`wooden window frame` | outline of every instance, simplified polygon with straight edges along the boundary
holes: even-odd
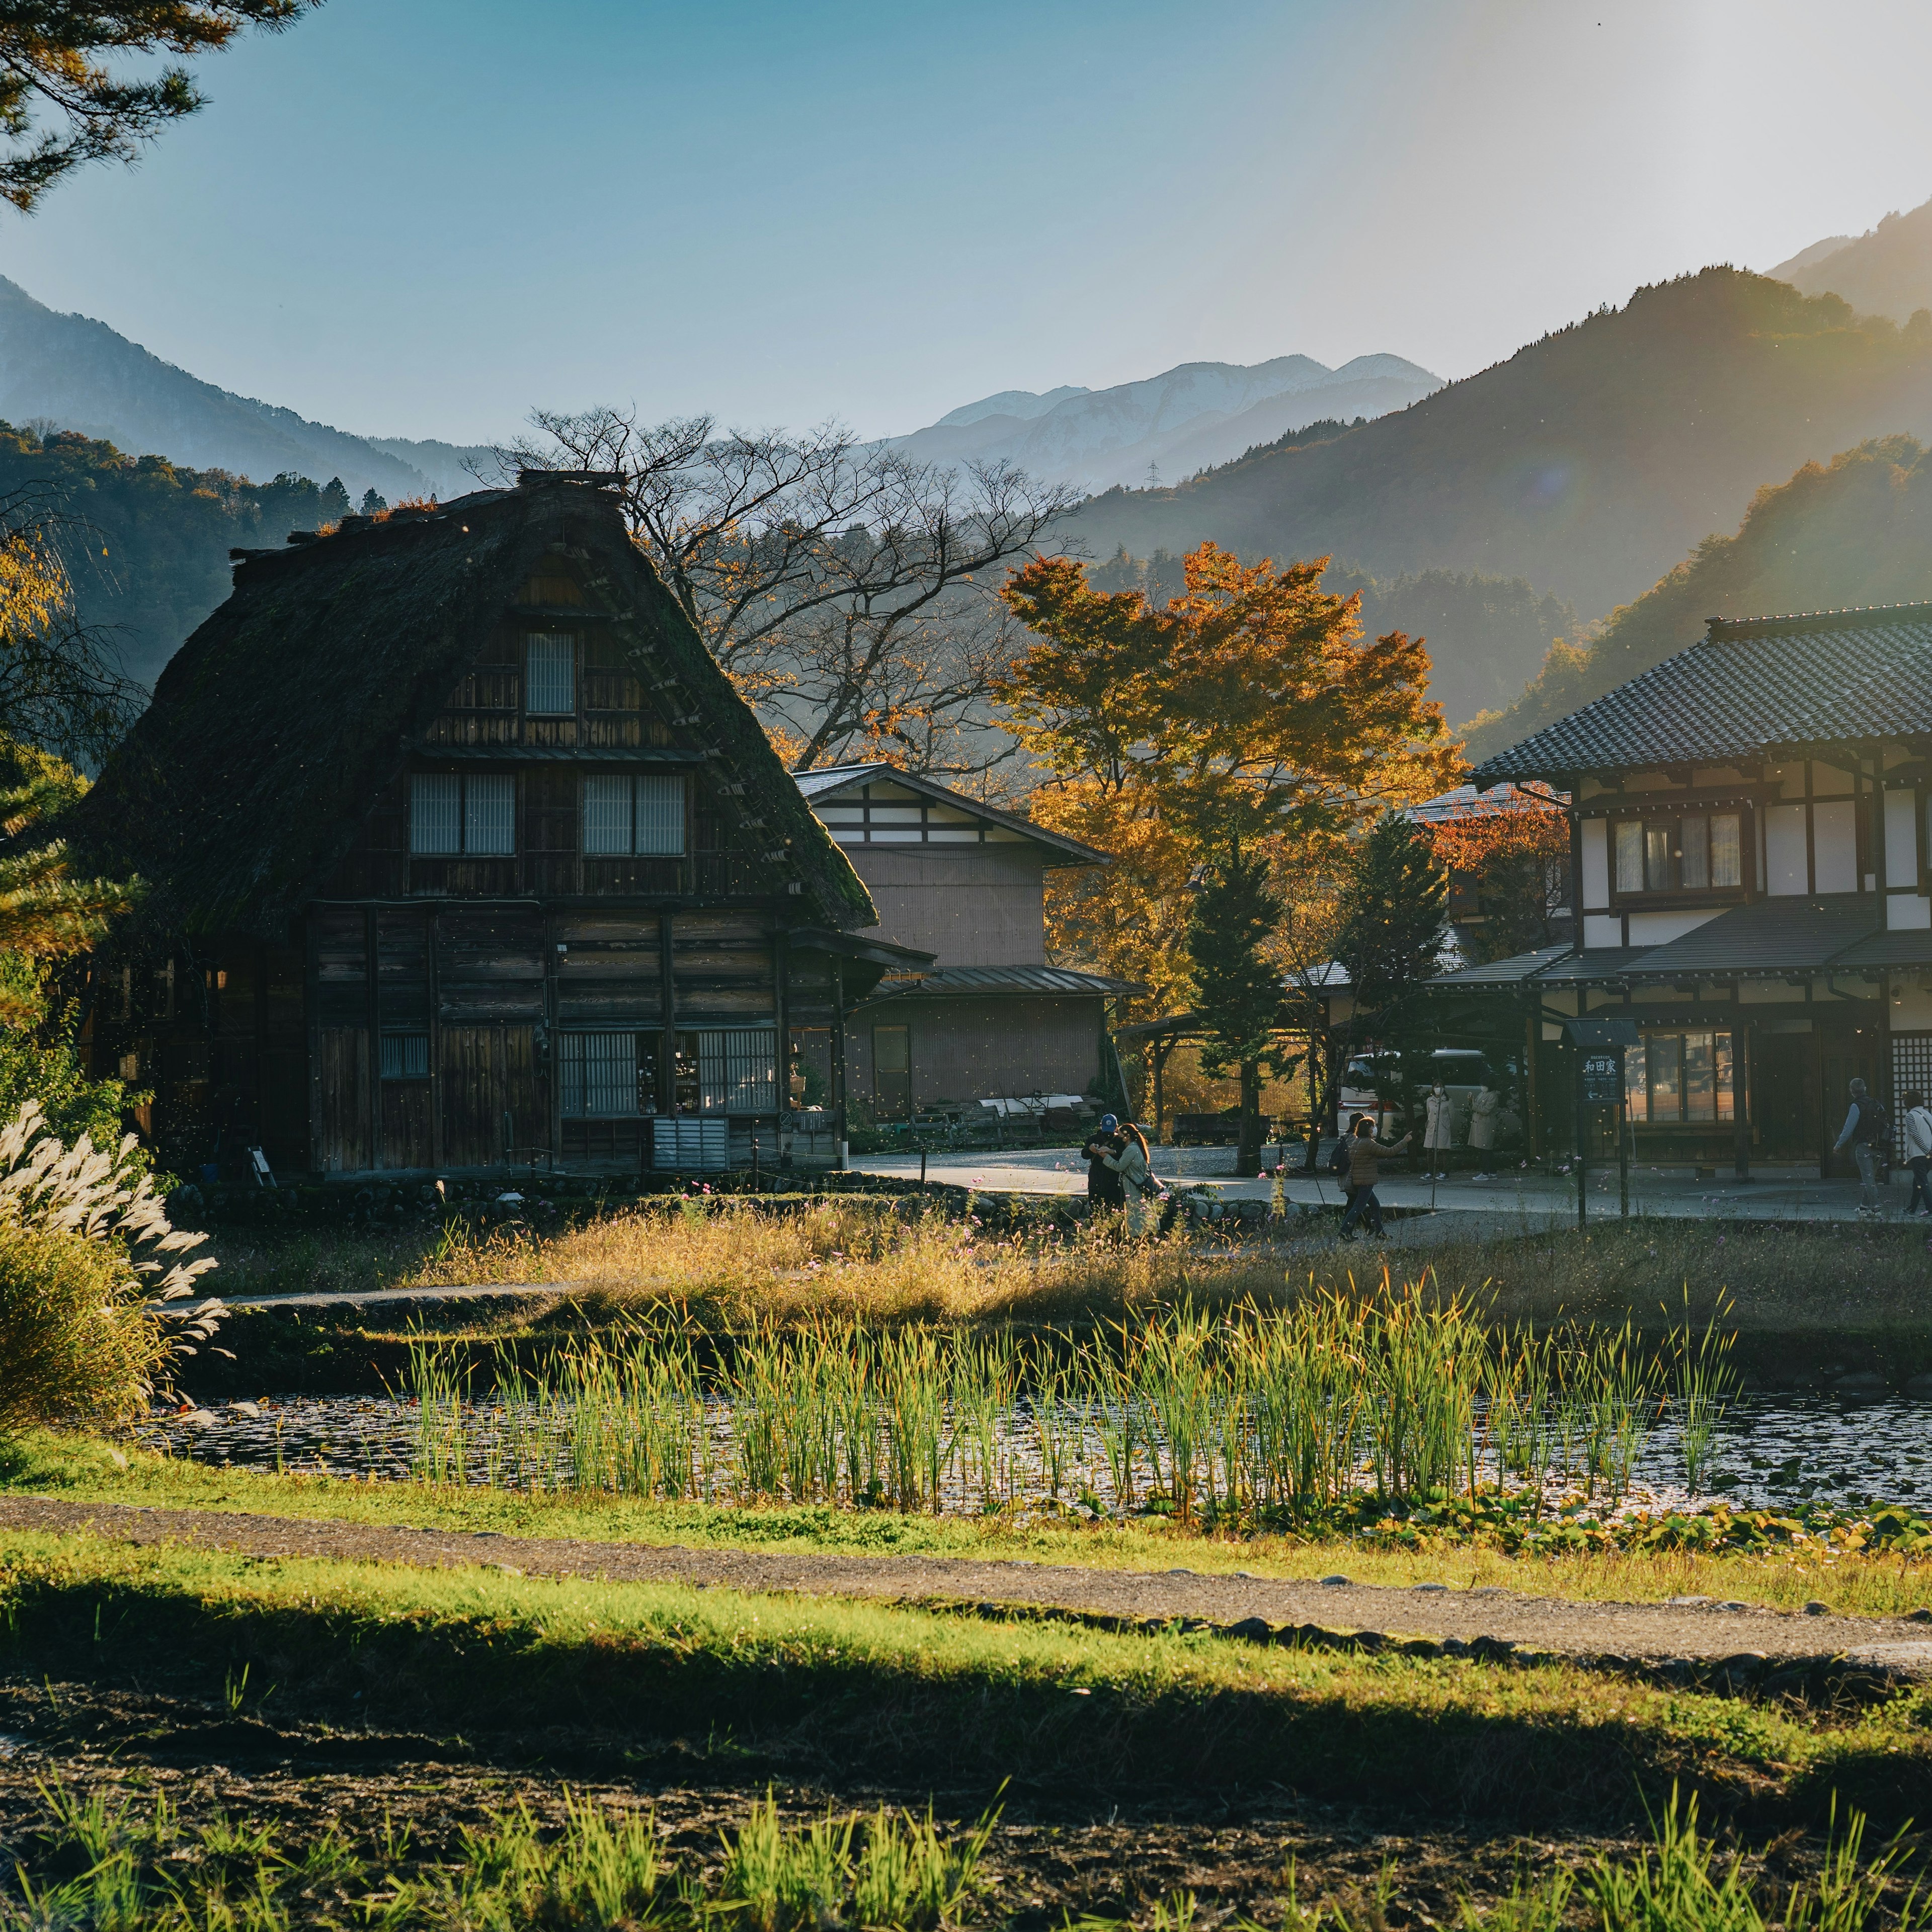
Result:
[[[1623,808],[1605,814],[1610,913],[1726,907],[1747,903],[1753,896],[1758,814],[1751,802],[1660,802],[1650,808]],[[1661,820],[1672,824],[1672,871],[1682,863],[1682,821],[1685,817],[1714,818],[1735,812],[1739,820],[1738,847],[1740,883],[1734,886],[1672,887],[1628,892],[1619,886],[1617,859],[1617,827],[1633,821],[1647,828]]]
[[[523,802],[519,772],[464,770],[454,772],[442,771],[412,771],[409,774],[410,786],[405,830],[407,858],[413,863],[446,863],[468,860],[484,861],[517,859],[523,849],[520,836]],[[424,778],[453,778],[456,783],[457,849],[452,851],[418,850],[416,843],[416,781]],[[473,780],[508,779],[511,787],[510,823],[511,841],[508,851],[472,851],[469,846],[469,787]]]

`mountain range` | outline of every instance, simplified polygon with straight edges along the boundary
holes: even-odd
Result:
[[[1007,390],[955,410],[932,425],[890,442],[916,458],[946,466],[970,461],[1009,464],[1048,480],[1072,483],[1089,490],[1190,476],[1322,419],[1373,418],[1402,409],[1442,388],[1442,379],[1394,354],[1372,354],[1332,369],[1304,355],[1286,355],[1253,366],[1209,362],[1183,364],[1153,377],[1096,391],[1068,386],[1043,394]]]
[[[180,466],[220,470],[264,484],[281,475],[301,475],[319,483],[337,477],[358,501],[370,488],[391,502],[422,495],[454,496],[475,486],[464,464],[489,460],[489,450],[438,442],[360,436],[304,418],[291,410],[228,392],[167,362],[97,320],[49,309],[11,281],[0,277],[0,421],[53,426],[114,444],[131,454],[160,454]]]
[[[1757,488],[1872,437],[1902,431],[1932,436],[1932,317],[1906,326],[1857,315],[1835,295],[1807,297],[1788,284],[1731,268],[1714,268],[1638,291],[1620,310],[1603,309],[1398,412],[1329,437],[1258,452],[1176,488],[1108,490],[1087,502],[1073,520],[1090,554],[1184,551],[1208,538],[1250,556],[1335,556],[1379,577],[1440,568],[1522,577],[1592,615],[1606,613],[1651,585],[1711,532],[1733,529]]]
[[[1834,292],[1862,314],[1886,316],[1904,323],[1919,309],[1932,308],[1932,200],[1906,213],[1891,213],[1861,237],[1835,236],[1821,240],[1767,272],[1774,279],[1786,281],[1808,293]]]

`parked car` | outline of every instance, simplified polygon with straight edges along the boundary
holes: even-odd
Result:
[[[1440,1048],[1413,1058],[1394,1052],[1363,1052],[1353,1056],[1345,1064],[1338,1096],[1338,1122],[1345,1124],[1358,1114],[1368,1114],[1376,1119],[1378,1133],[1384,1138],[1396,1137],[1408,1130],[1410,1105],[1415,1105],[1417,1125],[1422,1120],[1421,1099],[1436,1082],[1441,1081],[1455,1107],[1453,1138],[1458,1146],[1466,1141],[1470,1103],[1486,1086],[1507,1094],[1511,1082],[1479,1049]]]

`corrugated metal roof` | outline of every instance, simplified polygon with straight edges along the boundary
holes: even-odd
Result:
[[[1565,943],[1465,968],[1440,976],[1434,983],[1438,986],[1484,986],[1520,984],[1570,956],[1570,947]]]
[[[947,995],[976,993],[1024,992],[1063,994],[1143,994],[1148,989],[1138,983],[1076,970],[1046,966],[1018,965],[947,968],[889,989],[894,995]]]
[[[1932,605],[1920,604],[1774,618],[1712,621],[1706,638],[1485,762],[1472,774],[1476,784],[1688,763],[1720,764],[1808,745],[1932,732]]]
[[[1877,931],[1847,949],[1832,962],[1834,967],[1849,971],[1887,968],[1932,967],[1932,931],[1917,929],[1899,931]]]

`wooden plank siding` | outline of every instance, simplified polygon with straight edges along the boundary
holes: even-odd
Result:
[[[737,1073],[730,1131],[774,1153],[790,1102],[784,1070],[791,1028],[836,1030],[837,969],[824,954],[787,947],[786,928],[853,916],[837,897],[808,906],[766,794],[760,818],[720,747],[734,742],[680,681],[620,640],[620,618],[590,610],[567,558],[559,556],[496,623],[426,728],[411,723],[394,759],[371,766],[364,814],[303,874],[299,914],[260,927],[286,944],[229,932],[169,961],[164,989],[116,980],[90,1024],[89,1050],[98,1072],[133,1057],[166,1083],[169,1132],[196,1163],[210,1145],[262,1146],[278,1173],[376,1174],[496,1168],[537,1156],[634,1172],[652,1166],[650,1118],[564,1118],[565,1066],[574,1069],[572,1105],[588,1112],[592,1043],[578,1040],[568,1059],[560,1036],[638,1034],[642,1105],[673,1106],[722,1051],[716,1034],[773,1028],[781,1074],[775,1106],[754,1116],[764,1078]],[[440,772],[514,779],[514,851],[506,855],[412,856],[410,822],[412,776]],[[683,855],[584,856],[585,774],[679,774],[686,782]],[[572,639],[574,714],[526,713],[526,638],[533,632]],[[614,1106],[608,1072],[598,1105]]]

